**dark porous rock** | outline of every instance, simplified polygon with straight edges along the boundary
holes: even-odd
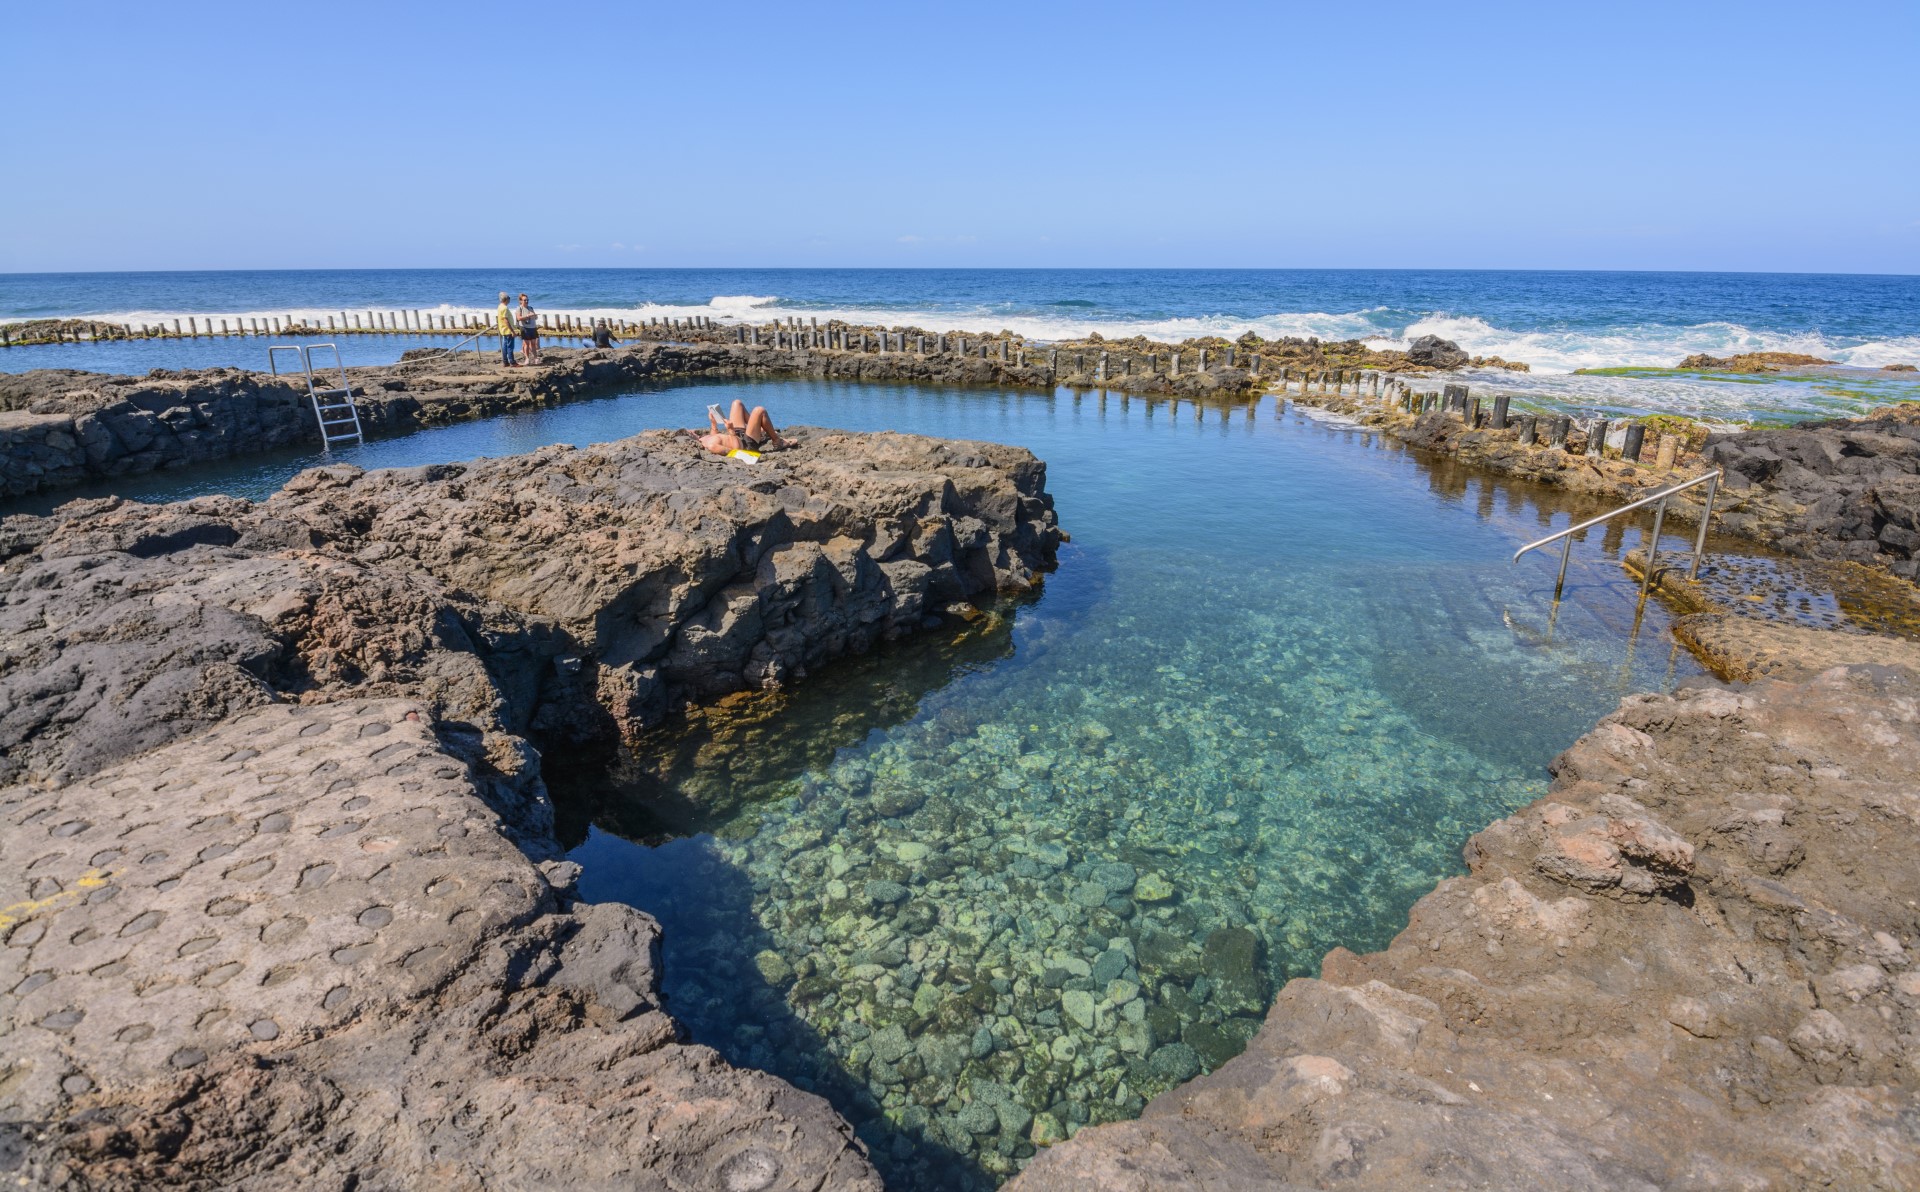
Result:
[[[1139,1120],[1095,1126],[1041,1152],[1009,1187],[1064,1192],[1282,1188],[1920,1188],[1920,1077],[1920,806],[1912,779],[1920,759],[1920,678],[1907,669],[1861,666],[1829,670],[1807,681],[1634,696],[1554,762],[1551,793],[1472,838],[1465,851],[1470,875],[1448,879],[1413,907],[1408,927],[1380,954],[1328,953],[1320,977],[1291,980],[1244,1053],[1150,1103]],[[1191,1042],[1154,1051],[1147,1066],[1171,1074],[1228,1040],[1197,1030]]]
[[[0,584],[0,969],[0,1121],[36,1123],[25,1167],[50,1186],[855,1188],[879,1189],[859,1142],[825,1102],[684,1041],[658,994],[658,926],[639,910],[579,902],[556,842],[539,749],[578,755],[580,741],[617,740],[664,717],[671,702],[793,682],[826,659],[923,626],[925,604],[1032,586],[1060,541],[1040,463],[1025,451],[985,444],[804,430],[804,446],[751,467],[708,455],[686,435],[654,434],[587,449],[384,473],[337,465],[305,472],[269,501],[73,502],[45,518],[7,519]],[[867,893],[895,904],[908,890],[877,872]]]
[[[1208,934],[1203,950],[1203,968],[1212,985],[1211,1001],[1227,1013],[1259,1013],[1266,1009],[1270,987],[1262,972],[1262,948],[1260,937],[1244,927],[1222,927]]]
[[[1749,534],[1796,555],[1880,564],[1910,580],[1920,575],[1920,404],[1908,403],[1862,418],[1805,423],[1789,428],[1710,436],[1702,453],[1705,460],[1726,470],[1726,487],[1748,522]]]
[[[1433,335],[1424,335],[1412,341],[1406,351],[1406,358],[1412,363],[1425,367],[1448,370],[1457,369],[1470,363],[1470,355],[1453,342]]]
[[[926,794],[922,790],[897,786],[889,786],[873,798],[873,809],[880,817],[893,818],[904,816],[920,808],[926,801]]]
[[[1148,1069],[1153,1078],[1160,1081],[1184,1081],[1190,1079],[1200,1071],[1201,1059],[1195,1049],[1183,1042],[1173,1042],[1157,1048],[1150,1056],[1147,1062]]]

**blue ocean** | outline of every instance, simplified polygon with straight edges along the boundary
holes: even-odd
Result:
[[[1389,349],[1429,333],[1453,340],[1474,355],[1527,363],[1530,373],[1486,373],[1487,382],[1545,404],[1587,409],[1679,412],[1727,422],[1831,416],[1920,396],[1920,382],[1876,371],[1887,364],[1920,363],[1920,277],[1886,275],[1370,270],[1064,270],[501,269],[0,274],[0,322],[75,315],[139,324],[189,317],[241,318],[406,310],[452,315],[490,311],[498,291],[527,292],[542,312],[632,318],[701,314],[727,324],[801,316],[947,329],[1010,330],[1040,341],[1099,334],[1176,340],[1201,335],[1359,339]],[[115,371],[262,364],[265,350],[256,340],[238,339],[18,348],[0,352],[0,372],[55,367]],[[1660,372],[1629,376],[1580,374],[1582,369],[1669,369],[1691,354],[1725,355],[1755,351],[1804,352],[1845,366],[1841,373],[1730,379]],[[367,363],[394,358],[418,338],[357,341],[351,359]]]

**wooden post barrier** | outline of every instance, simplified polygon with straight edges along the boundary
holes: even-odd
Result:
[[[1492,412],[1489,423],[1491,429],[1499,430],[1507,428],[1511,396],[1502,394],[1495,397]]]
[[[1677,434],[1664,434],[1659,438],[1655,466],[1664,471],[1673,469],[1676,464],[1681,441]]]
[[[1605,443],[1611,422],[1605,418],[1596,418],[1589,429],[1586,454],[1589,458],[1604,459]]]
[[[1645,425],[1634,421],[1628,425],[1622,447],[1622,458],[1634,462],[1638,462],[1643,449],[1645,436]]]

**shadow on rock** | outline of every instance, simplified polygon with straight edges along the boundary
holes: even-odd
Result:
[[[864,655],[837,661],[796,690],[742,692],[709,705],[693,706],[625,751],[610,773],[591,763],[569,767],[563,758],[549,757],[545,766],[556,803],[558,835],[563,847],[574,848],[586,839],[589,824],[646,846],[715,829],[811,770],[825,767],[838,752],[914,717],[927,695],[1013,656],[1013,605],[1008,604],[967,621],[958,620]]]

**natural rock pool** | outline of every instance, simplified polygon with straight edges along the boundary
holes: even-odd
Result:
[[[983,1187],[1016,1170],[1036,1145],[1138,1110],[1147,1098],[1232,1056],[1257,1027],[1275,988],[1335,946],[1382,947],[1414,899],[1459,866],[1466,835],[1545,791],[1545,763],[1630,691],[1667,687],[1698,668],[1672,644],[1657,604],[1636,625],[1632,587],[1615,560],[1639,529],[1577,546],[1567,601],[1552,614],[1553,558],[1506,562],[1517,545],[1597,509],[1570,510],[1560,494],[1494,483],[1347,428],[1261,402],[1222,410],[1092,393],[1045,394],[784,382],[676,387],[373,443],[344,457],[367,468],[453,460],[695,423],[708,401],[767,403],[778,421],[1010,441],[1042,456],[1069,545],[1040,596],[821,672],[787,695],[742,697],[694,714],[625,764],[617,782],[559,783],[565,834],[589,898],[628,900],[663,921],[669,1006],[701,1043],[826,1095],[862,1132],[892,1187]],[[219,490],[257,496],[315,458],[287,456],[202,474],[149,477],[116,489],[156,498]]]

